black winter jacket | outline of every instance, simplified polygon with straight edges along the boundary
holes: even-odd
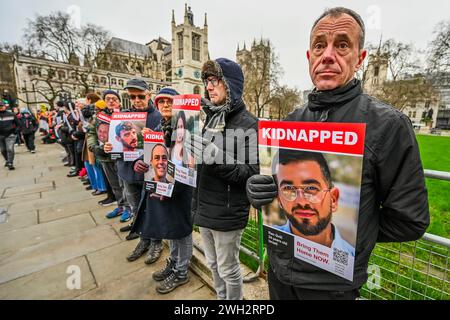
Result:
[[[165,197],[163,201],[154,198],[150,198],[148,192],[143,193],[137,215],[131,231],[136,233],[147,239],[168,239],[172,240],[184,238],[192,233],[193,226],[191,212],[192,187],[176,182],[174,188],[171,198]]]
[[[287,118],[288,121],[362,123],[367,124],[363,165],[361,193],[356,249],[354,281],[351,282],[302,261],[295,259],[290,255],[273,250],[269,250],[270,265],[278,279],[283,283],[301,288],[317,290],[346,291],[362,288],[368,277],[367,271],[369,259],[376,242],[400,242],[417,240],[423,235],[429,224],[429,208],[424,176],[418,146],[410,120],[398,110],[363,93],[359,81],[353,80],[347,86],[326,92],[313,92],[309,97],[308,105],[291,113]]]
[[[194,221],[197,226],[203,227],[219,231],[231,231],[243,229],[247,226],[250,205],[247,198],[245,189],[248,178],[259,172],[259,166],[256,164],[251,164],[245,163],[239,164],[224,164],[202,165],[198,166],[197,179],[198,188],[194,194],[193,207]],[[257,118],[247,111],[242,101],[231,110],[227,117],[225,129],[242,129],[246,131],[250,129],[257,133]],[[254,135],[250,138],[241,137],[238,141],[234,141],[234,153],[231,155],[236,161],[238,153],[248,155],[249,152],[258,152],[254,147],[257,146],[257,137]],[[226,141],[234,138],[227,136],[224,131],[223,135],[224,147],[228,144]]]
[[[10,111],[7,110],[3,112],[0,112],[0,135],[7,137],[9,135],[18,133],[19,128],[20,124],[18,119],[14,113]]]

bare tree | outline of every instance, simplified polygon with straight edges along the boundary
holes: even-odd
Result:
[[[71,17],[67,14],[59,11],[45,16],[38,15],[34,20],[29,20],[27,28],[24,31],[24,41],[27,46],[37,51],[39,55],[48,59],[60,62],[79,65],[82,60],[85,65],[94,65],[96,56],[99,51],[103,50],[111,37],[108,31],[97,25],[89,24],[78,28],[71,23]]]
[[[274,48],[270,43],[264,44],[262,42],[258,45],[254,44],[254,46],[258,46],[257,50],[253,50],[250,56],[246,57],[241,63],[245,75],[244,92],[244,101],[249,106],[250,110],[254,112],[257,117],[263,117],[265,108],[269,108],[279,87],[278,81],[283,72],[277,57],[274,52]]]
[[[272,100],[271,116],[275,116],[276,114],[278,120],[285,119],[290,112],[294,110],[294,108],[298,106],[301,102],[300,92],[296,88],[292,89],[286,86],[281,86],[276,91]]]
[[[431,103],[436,103],[438,99],[438,95],[431,83],[424,75],[418,75],[412,78],[386,82],[381,85],[375,96],[379,99],[393,106],[402,112],[408,105],[413,107],[422,102],[427,101]]]
[[[437,73],[450,72],[450,20],[441,22],[435,27],[433,35],[435,35],[434,39],[430,42],[428,54],[428,64],[427,68],[429,74]]]

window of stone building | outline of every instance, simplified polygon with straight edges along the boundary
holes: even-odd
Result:
[[[379,66],[375,66],[374,72],[374,76],[377,77],[378,77],[379,73],[379,68],[380,70]]]
[[[118,80],[118,85],[122,87],[124,86],[124,81],[121,79]]]
[[[75,72],[71,72],[71,74],[70,75],[72,80],[77,80],[77,73]]]
[[[415,110],[412,115],[413,119],[414,117],[415,119],[417,114]]]
[[[200,87],[199,86],[195,86],[193,92],[195,94],[201,94],[200,89]]]
[[[201,36],[197,34],[193,33],[192,34],[192,59],[196,61],[200,61],[200,50],[201,44],[200,46],[201,40]]]
[[[98,84],[99,82],[99,78],[97,76],[93,76],[93,82]]]
[[[183,37],[183,33],[181,32],[180,31],[177,35],[178,45],[178,56],[179,60],[185,59],[184,58]]]
[[[66,72],[63,70],[59,70],[58,73],[58,78],[59,80],[63,80],[66,79]]]
[[[412,114],[412,112],[410,110],[408,113],[408,117],[411,118]]]
[[[152,90],[153,90],[153,84],[149,84],[149,89]]]
[[[106,77],[101,77],[101,79],[100,80],[102,85],[106,85],[107,81]]]

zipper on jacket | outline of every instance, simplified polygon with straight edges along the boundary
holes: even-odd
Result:
[[[230,192],[231,188],[229,184],[227,187],[228,187],[227,198],[227,207],[229,210],[230,206]]]

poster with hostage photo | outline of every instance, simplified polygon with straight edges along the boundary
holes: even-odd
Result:
[[[201,99],[201,95],[180,95],[174,97],[173,101],[172,116],[172,129],[173,127],[172,141],[170,151],[169,173],[174,180],[190,186],[196,187],[197,173],[195,169],[195,161],[193,155],[188,152],[186,146],[189,142],[192,134],[200,135],[200,121]]]
[[[110,124],[111,120],[110,116],[100,113],[97,116],[98,123],[97,130],[97,135],[100,147],[101,146],[103,146],[108,140]]]
[[[143,112],[130,112],[126,113],[112,113],[109,131],[109,142],[112,144],[111,159],[122,159],[125,161],[133,161],[140,157],[143,153],[143,139],[141,131],[145,127],[146,121],[147,113]]]
[[[270,250],[281,250],[304,262],[311,264],[353,282],[355,254],[365,137],[365,124],[324,123],[285,122],[259,121],[259,154],[261,175],[272,175],[278,188],[278,196],[272,203],[263,208],[264,238]]]
[[[168,197],[172,196],[174,185],[174,181],[170,179],[168,172],[169,156],[169,152],[164,143],[164,134],[161,132],[153,132],[144,135],[144,162],[149,165],[149,170],[144,176],[146,188],[149,192]]]

